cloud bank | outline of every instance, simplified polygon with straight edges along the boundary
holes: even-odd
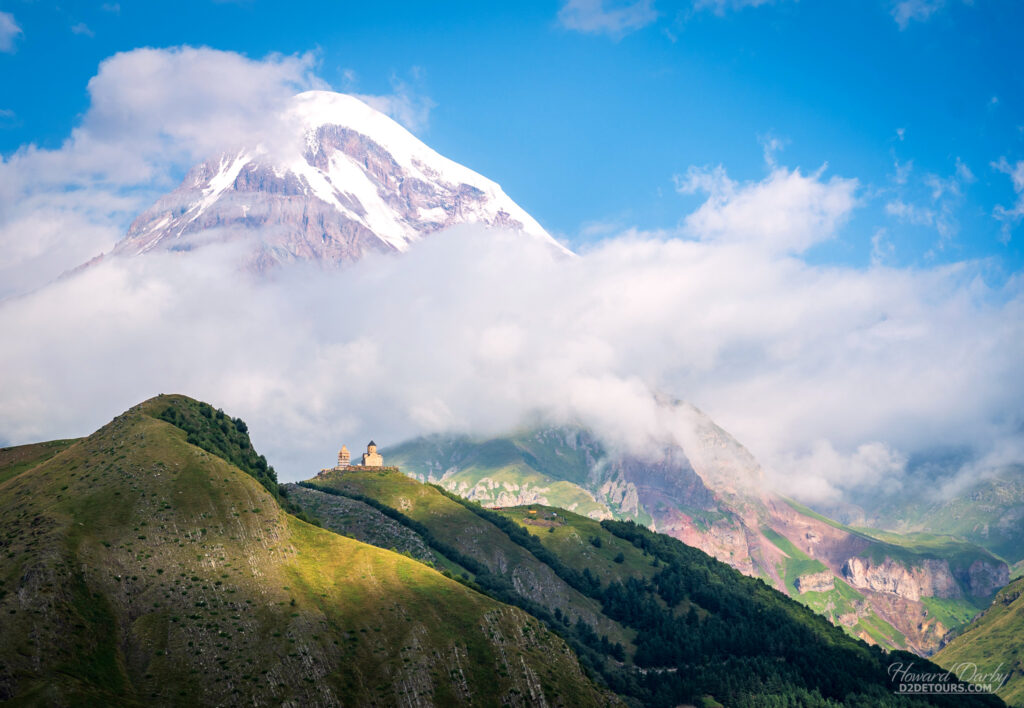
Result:
[[[828,268],[734,242],[697,241],[634,233],[612,238],[576,259],[564,259],[517,235],[463,229],[427,239],[402,257],[376,257],[336,273],[296,267],[264,282],[235,272],[238,254],[226,247],[107,261],[34,294],[0,304],[0,328],[18,334],[0,346],[0,428],[9,443],[84,434],[131,404],[160,392],[181,392],[204,398],[249,421],[256,441],[286,478],[305,478],[327,462],[341,441],[357,444],[370,436],[385,444],[411,435],[436,431],[502,432],[540,411],[582,420],[621,440],[646,441],[662,432],[652,391],[693,401],[746,444],[776,472],[777,481],[834,496],[837,479],[856,473],[866,484],[914,450],[939,443],[985,446],[1015,434],[1024,379],[1024,301],[1017,282],[998,292],[986,288],[973,264],[925,271]]]

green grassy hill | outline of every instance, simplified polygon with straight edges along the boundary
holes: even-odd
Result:
[[[0,455],[0,699],[12,705],[496,705],[607,705],[618,700],[589,681],[567,645],[533,616],[496,601],[408,557],[331,533],[288,514],[271,468],[251,448],[242,422],[182,396],[160,396],[132,409],[83,440],[4,450]]]
[[[889,498],[865,500],[862,507],[870,510],[869,521],[874,525],[901,533],[922,532],[952,535],[983,547],[1007,561],[1010,565],[1024,561],[1024,465],[1015,464],[1007,466],[978,475],[968,486],[949,498],[936,499],[933,495],[934,488],[914,489]]]
[[[306,483],[306,493],[359,501],[421,536],[425,544],[481,588],[516,603],[507,593],[519,594],[522,606],[559,631],[612,689],[639,705],[664,706],[715,701],[728,706],[800,705],[805,706],[999,705],[992,697],[917,698],[895,695],[886,670],[891,662],[904,661],[928,668],[929,662],[905,653],[890,654],[852,638],[801,604],[693,548],[629,522],[602,521],[540,504],[493,511],[397,473],[359,471],[325,473]],[[344,514],[322,514],[327,505],[321,497],[318,508],[324,525],[348,533]],[[352,533],[367,534],[365,520],[352,528]],[[305,504],[308,497],[293,493],[289,497]]]
[[[999,694],[1011,705],[1024,706],[1024,604],[1024,578],[1019,578],[1001,590],[987,609],[977,617],[955,638],[935,656],[935,661],[942,666],[955,670],[962,675],[977,670],[988,672],[998,670],[1009,675]]]

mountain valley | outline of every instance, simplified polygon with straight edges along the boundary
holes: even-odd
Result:
[[[764,488],[760,466],[745,448],[701,413],[683,404],[674,404],[691,410],[694,421],[686,446],[667,444],[654,458],[607,450],[593,434],[579,427],[539,427],[502,438],[482,439],[438,436],[401,443],[384,452],[408,474],[490,507],[501,507],[535,503],[556,506],[597,519],[630,519],[701,549],[747,575],[757,577],[815,609],[860,639],[894,648],[907,649],[926,656],[938,650],[947,634],[972,618],[1010,578],[1008,564],[982,547],[950,536],[906,535],[845,526]]]

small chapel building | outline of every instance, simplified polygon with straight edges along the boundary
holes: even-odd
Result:
[[[343,444],[338,454],[336,467],[321,470],[319,474],[323,475],[332,472],[349,470],[356,471],[363,468],[388,469],[394,468],[384,468],[382,456],[377,451],[377,447],[375,442],[371,440],[367,446],[367,451],[361,455],[361,463],[356,465],[351,465],[351,456],[347,447]]]
[[[377,447],[374,441],[371,440],[367,447],[367,452],[362,455],[362,466],[367,467],[383,467],[383,458],[377,451]]]

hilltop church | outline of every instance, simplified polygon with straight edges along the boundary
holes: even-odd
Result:
[[[322,469],[320,474],[334,471],[357,470],[365,468],[384,469],[382,456],[377,451],[377,447],[375,442],[371,440],[367,446],[367,451],[362,454],[361,464],[356,465],[352,465],[351,460],[350,453],[347,447],[343,444],[338,454],[337,463],[335,468]]]

